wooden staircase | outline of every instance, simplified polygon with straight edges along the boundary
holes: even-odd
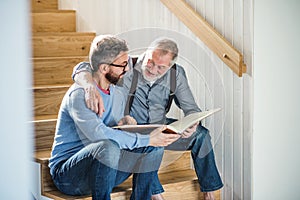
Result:
[[[78,63],[87,59],[89,51],[90,44],[96,33],[82,33],[76,32],[76,12],[69,10],[58,10],[58,0],[31,0],[32,4],[32,35],[33,59],[32,57],[34,84],[33,88],[34,98],[34,116],[35,138],[35,157],[34,161],[40,165],[40,170],[41,180],[40,180],[42,196],[48,197],[54,199],[93,199],[89,196],[76,197],[63,194],[54,186],[49,173],[48,162],[53,141],[58,111],[63,96],[69,87],[73,82],[71,78],[73,67]],[[194,200],[203,198],[199,188],[194,170],[191,169],[190,152],[173,152],[165,151],[163,162],[159,171],[160,180],[165,190],[164,195],[165,199],[170,200]],[[128,200],[131,192],[131,181],[129,180],[115,188],[111,196],[113,200]],[[217,199],[220,199],[220,193],[216,192]]]

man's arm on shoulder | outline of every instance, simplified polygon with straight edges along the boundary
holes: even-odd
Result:
[[[75,82],[84,88],[85,92],[85,101],[87,105],[87,107],[96,113],[100,116],[102,116],[103,112],[105,111],[103,102],[101,97],[99,93],[98,93],[93,81],[92,74],[92,70],[90,64],[87,62],[81,62],[74,67],[72,77]]]

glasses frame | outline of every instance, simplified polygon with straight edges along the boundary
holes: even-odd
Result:
[[[116,67],[123,68],[123,71],[125,71],[125,69],[128,65],[128,61],[125,61],[127,62],[123,65],[120,65],[112,63],[103,63],[101,64],[105,64]]]

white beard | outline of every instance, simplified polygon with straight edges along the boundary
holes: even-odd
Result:
[[[141,68],[142,74],[144,79],[149,82],[152,83],[153,83],[164,75],[165,74],[157,75],[155,77],[151,77],[147,76],[146,72],[147,68],[146,70],[146,65],[142,65]]]

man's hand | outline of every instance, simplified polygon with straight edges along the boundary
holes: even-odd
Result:
[[[190,127],[188,128],[181,134],[182,138],[188,138],[196,131],[197,127],[199,124],[199,122],[196,123]]]
[[[150,133],[150,139],[149,146],[158,146],[162,147],[163,146],[167,146],[169,145],[181,137],[179,134],[170,134],[162,133],[166,128],[166,126],[164,125],[161,127],[157,128]]]
[[[123,117],[118,123],[119,127],[121,125],[136,125],[137,123],[135,119],[129,115],[127,115]]]
[[[101,118],[104,111],[105,112],[103,101],[101,96],[94,85],[92,84],[86,84],[84,88],[85,92],[85,100],[88,108],[97,113]]]

